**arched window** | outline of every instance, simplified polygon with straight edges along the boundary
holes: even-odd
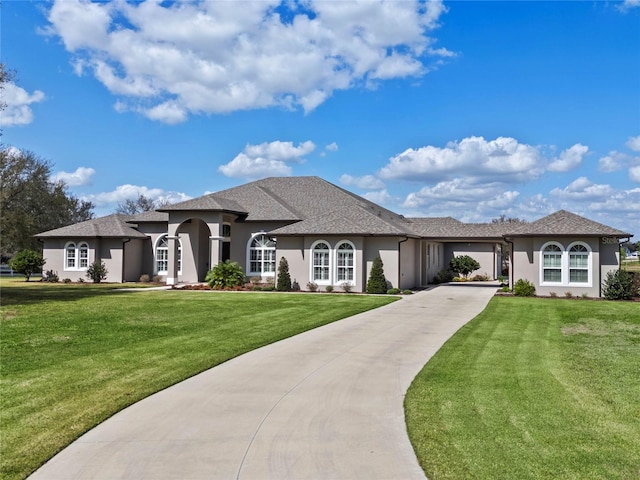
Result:
[[[257,234],[250,240],[248,252],[249,261],[248,261],[250,273],[248,274],[261,275],[267,275],[271,276],[275,274],[276,252],[276,244],[275,240],[268,237],[264,234]]]
[[[330,247],[325,241],[317,241],[312,248],[312,281],[319,283],[330,283]]]
[[[553,243],[548,243],[543,249],[542,254],[543,258],[542,263],[543,274],[542,283],[562,283],[562,248],[559,244]]]
[[[84,269],[88,268],[88,258],[89,248],[87,243],[81,243],[78,248],[79,266],[80,269]]]
[[[589,284],[589,280],[590,250],[585,244],[577,243],[569,247],[569,283]]]
[[[76,243],[71,242],[66,245],[65,250],[65,269],[72,270],[76,269],[76,263],[77,259],[76,250]]]
[[[163,275],[168,275],[169,247],[168,233],[158,238],[156,245],[154,268],[156,274]],[[181,273],[182,269],[181,261],[182,253],[182,248],[181,241],[178,239],[178,273]]]
[[[82,242],[78,244],[74,242],[68,242],[65,247],[64,270],[85,270],[88,268],[89,258],[89,248],[88,243]]]
[[[337,245],[336,252],[336,279],[337,283],[342,283],[347,282],[353,284],[355,279],[355,258],[354,254],[355,250],[354,245],[347,241],[343,241]]]

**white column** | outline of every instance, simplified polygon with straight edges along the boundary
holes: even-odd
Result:
[[[210,236],[209,238],[211,243],[210,254],[211,254],[210,263],[210,268],[214,267],[220,263],[222,252],[221,243],[224,237],[220,236]]]

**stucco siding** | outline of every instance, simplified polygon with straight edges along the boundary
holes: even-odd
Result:
[[[550,236],[519,239],[514,240],[513,267],[513,281],[524,279],[531,281],[536,287],[536,294],[543,296],[557,295],[564,296],[569,293],[573,296],[586,295],[590,297],[599,297],[601,293],[601,283],[605,272],[617,267],[617,245],[603,245],[600,237],[565,237],[559,238]],[[584,283],[572,282],[570,278],[569,254],[568,249],[577,243],[587,246],[589,250],[588,271],[588,282]],[[560,268],[563,277],[560,281],[550,282],[544,280],[543,255],[542,249],[551,242],[561,248],[562,264]]]
[[[476,260],[480,265],[479,269],[471,273],[471,276],[476,275],[486,275],[491,279],[495,279],[497,275],[497,255],[495,250],[496,246],[494,243],[478,243],[470,242],[452,243],[446,244],[445,253],[447,267],[452,258],[456,256],[467,255]]]
[[[396,288],[400,288],[399,283],[399,260],[398,253],[399,249],[398,245],[402,238],[394,237],[366,237],[364,245],[364,260],[366,264],[365,275],[365,286],[368,279],[374,258],[379,255],[383,263],[384,275],[391,287]]]
[[[421,241],[411,238],[400,244],[400,286],[397,288],[404,289],[411,289],[417,287],[419,282],[418,280],[420,269],[419,258],[417,255],[418,246]]]
[[[124,243],[124,265],[123,280],[126,282],[138,282],[142,273],[144,245],[147,241],[140,239],[133,239],[128,242]]]

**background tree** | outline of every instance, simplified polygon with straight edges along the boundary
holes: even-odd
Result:
[[[508,217],[504,214],[501,214],[500,216],[491,220],[491,223],[495,224],[512,223],[518,224],[521,223],[529,223],[525,220],[517,217]]]
[[[385,294],[387,291],[387,282],[384,273],[383,267],[383,263],[379,255],[373,261],[372,267],[370,273],[366,288],[366,292],[370,294]]]
[[[45,260],[39,252],[27,249],[19,252],[13,257],[9,264],[12,270],[25,276],[27,282],[29,281],[32,274],[40,270],[45,263]]]
[[[41,250],[41,245],[32,235],[93,218],[93,204],[79,199],[68,193],[66,185],[62,182],[54,182],[50,181],[51,171],[51,164],[30,152],[24,152],[14,148],[5,148],[0,150],[0,255],[4,262],[18,251],[24,249]]]
[[[139,194],[136,200],[128,199],[123,202],[119,202],[115,212],[122,214],[133,215],[155,210],[160,207],[166,205],[166,203],[159,203],[150,198],[142,194]]]
[[[289,270],[288,262],[285,257],[282,257],[279,263],[276,290],[281,291],[290,291],[292,286],[291,281]]]
[[[461,255],[453,258],[450,262],[449,266],[452,271],[464,276],[466,279],[470,273],[480,268],[480,264],[476,260],[471,257],[467,255]]]

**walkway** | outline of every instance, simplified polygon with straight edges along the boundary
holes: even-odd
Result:
[[[466,285],[446,285],[405,297],[401,301],[314,330],[248,353],[156,394],[122,411],[83,436],[55,457],[32,476],[31,480],[160,479],[194,480],[199,479],[348,479],[425,479],[407,436],[404,419],[403,397],[412,380],[427,361],[453,333],[483,309],[497,288]]]

